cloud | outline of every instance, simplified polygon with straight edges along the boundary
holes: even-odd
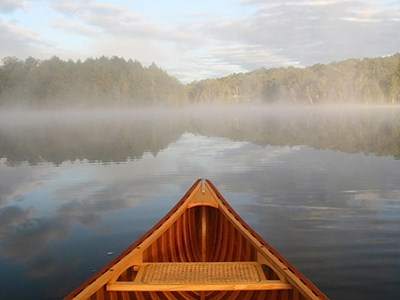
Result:
[[[204,37],[196,32],[197,26],[183,27],[178,23],[172,26],[167,26],[160,22],[153,21],[151,17],[146,15],[133,12],[120,6],[109,4],[105,4],[94,1],[85,2],[73,1],[57,1],[52,7],[61,12],[65,19],[58,19],[56,25],[61,28],[85,35],[92,34],[96,31],[102,35],[93,38],[93,50],[99,49],[99,51],[104,50],[104,44],[108,44],[110,48],[118,46],[125,49],[128,52],[140,48],[148,50],[152,47],[157,50],[159,54],[170,48],[178,48],[188,46],[192,46],[195,41],[199,44],[204,41]],[[154,56],[151,61],[155,60]]]
[[[35,190],[41,186],[41,181],[36,179],[32,178],[32,171],[24,163],[16,168],[6,168],[6,159],[4,159],[3,162],[0,159],[0,208],[14,201],[20,201],[26,194],[31,192]],[[1,220],[0,224],[2,224]]]
[[[5,13],[9,13],[21,8],[24,9],[27,5],[27,1],[25,0],[1,0],[0,3],[0,14],[1,12]]]
[[[90,37],[96,34],[99,34],[99,31],[95,28],[94,28],[77,23],[73,23],[69,22],[66,20],[57,20],[53,22],[53,26],[58,29],[72,33],[87,37]]]
[[[232,44],[225,47],[221,47],[210,51],[210,56],[217,58],[217,59],[226,63],[240,68],[242,72],[253,70],[267,65],[272,66],[294,66],[298,65],[298,62],[290,60],[291,59],[280,55],[279,50],[271,50],[256,44],[240,44],[236,45]]]
[[[169,68],[179,69],[179,75],[190,79],[190,73],[184,71],[185,66],[189,70],[196,70],[199,77],[217,77],[237,72],[246,72],[262,67],[308,66],[317,63],[324,63],[351,58],[371,57],[397,53],[400,42],[400,36],[396,33],[399,26],[400,5],[385,5],[377,1],[253,1],[241,4],[247,6],[251,5],[255,10],[252,15],[208,19],[201,25],[182,26],[184,35],[196,37],[187,40],[188,49],[192,44],[192,49],[189,54],[178,56],[192,58],[197,55],[196,63],[190,64],[190,59]]]
[[[38,168],[34,169],[24,166],[6,171],[7,176],[0,171],[0,176],[6,187],[10,182],[10,189],[4,190],[0,183],[0,193],[10,204],[0,207],[0,256],[17,261],[35,261],[48,247],[50,243],[67,238],[73,226],[79,224],[84,227],[90,227],[101,226],[101,218],[108,213],[134,207],[150,193],[147,188],[146,184],[130,185],[130,189],[126,189],[126,182],[115,180],[115,174],[131,173],[131,169],[117,165],[109,167],[101,173],[102,168],[96,171],[96,180],[85,180],[87,174],[80,169],[77,174],[75,168],[66,166],[63,171],[52,168]],[[71,177],[83,176],[79,182],[69,181]],[[45,201],[45,208],[34,201]],[[39,194],[42,196],[39,200],[34,197]],[[88,173],[92,172],[92,167],[89,167]],[[23,201],[18,200],[21,198],[28,198]],[[44,179],[47,184],[41,184]],[[57,199],[56,204],[51,200]],[[54,185],[60,187],[53,189]]]
[[[247,1],[248,4],[258,4],[258,10],[251,18],[240,20],[220,30],[225,30],[224,36],[230,36],[249,44],[258,44],[262,47],[279,50],[281,55],[291,61],[296,61],[305,66],[321,62],[326,63],[332,61],[354,57],[375,56],[391,54],[397,52],[400,39],[396,32],[400,24],[395,21],[400,11],[400,5],[388,7],[377,1],[271,1],[267,2],[257,1]],[[235,32],[233,28],[241,28]]]
[[[42,252],[47,246],[51,240],[58,240],[66,237],[69,231],[63,220],[56,217],[51,218],[31,218],[15,225],[2,234],[1,241],[2,246],[0,249],[0,254],[6,257],[21,261],[29,260]]]
[[[46,56],[54,51],[55,47],[37,32],[30,30],[13,23],[5,21],[0,20],[0,41],[8,41],[1,44],[0,51],[0,57],[10,56],[10,55],[22,58],[34,55],[40,57]]]
[[[194,18],[199,22],[212,22],[207,24],[186,21],[168,26],[155,22],[150,18],[140,14],[131,12],[118,6],[101,4],[93,1],[83,3],[75,1],[73,2],[59,1],[52,6],[69,18],[75,18],[76,22],[82,25],[80,30],[82,34],[91,33],[92,30],[98,30],[102,34],[100,38],[96,38],[92,43],[92,52],[99,56],[104,54],[138,58],[147,65],[154,61],[182,80],[188,82],[199,78],[216,77],[226,74],[248,71],[258,67],[267,59],[274,60],[277,64],[283,60],[285,65],[290,63],[277,55],[256,45],[237,44],[237,40],[228,41],[210,33],[220,26],[219,22],[212,21],[209,15],[203,13],[200,18]],[[78,32],[77,26],[71,26],[66,22],[62,22],[62,29]]]
[[[71,20],[88,27],[97,28],[102,34],[111,34],[119,36],[142,37],[147,37],[150,33],[151,37],[155,33],[162,30],[161,28],[156,28],[155,24],[147,23],[143,17],[119,6],[92,1],[83,2],[79,1],[57,1],[51,6],[55,9],[62,13],[71,24]]]
[[[90,56],[115,55],[138,60],[147,65],[153,62],[185,82],[210,77],[218,77],[234,73],[251,71],[260,67],[307,66],[317,63],[326,63],[345,59],[389,55],[399,51],[400,37],[397,32],[400,20],[400,3],[372,0],[365,1],[347,0],[317,0],[281,1],[244,0],[228,4],[211,6],[206,3],[202,4],[200,11],[195,11],[198,5],[193,4],[182,7],[174,3],[162,4],[156,9],[144,4],[132,6],[131,3],[119,4],[103,1],[70,1],[62,0],[49,3],[52,12],[47,23],[52,24],[52,30],[47,32],[40,29],[28,30],[9,21],[0,21],[0,39],[9,41],[0,51],[0,55],[33,56],[57,55],[63,58],[84,59]],[[3,7],[23,7],[24,1],[17,2],[3,1]],[[51,32],[59,37],[50,36]]]
[[[53,8],[60,12],[64,16],[54,21],[56,27],[65,31],[84,36],[90,39],[87,51],[94,56],[112,55],[122,56],[128,58],[139,59],[142,63],[147,64],[155,62],[165,68],[166,67],[170,70],[181,64],[177,59],[182,58],[185,60],[185,52],[188,48],[184,45],[193,45],[193,39],[201,40],[194,34],[180,30],[172,30],[167,28],[160,23],[152,22],[150,17],[140,14],[135,13],[120,6],[102,3],[94,1],[83,2],[75,1],[58,1],[53,4]]]
[[[52,241],[60,240],[67,238],[73,225],[80,224],[86,227],[92,226],[98,222],[103,214],[112,211],[122,210],[133,205],[131,202],[124,198],[116,199],[112,197],[106,192],[100,192],[92,197],[87,198],[83,201],[73,201],[63,205],[51,216],[38,216],[36,211],[32,208],[23,209],[17,206],[8,206],[0,209],[0,255],[18,261],[28,261],[34,259],[44,251]]]
[[[1,233],[5,231],[9,228],[14,226],[18,224],[26,222],[31,216],[32,214],[32,209],[24,210],[17,206],[8,206],[6,207],[0,208],[0,235],[1,237]]]

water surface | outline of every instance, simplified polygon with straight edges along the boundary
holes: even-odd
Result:
[[[0,299],[60,299],[109,261],[143,234],[175,204],[197,178],[209,178],[245,220],[332,299],[389,299],[400,295],[400,110],[396,108],[324,108],[258,108],[214,109],[196,108],[184,110],[105,112],[0,113]]]

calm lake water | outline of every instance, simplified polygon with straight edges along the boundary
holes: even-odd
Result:
[[[332,299],[395,299],[400,293],[400,110],[396,108],[233,108],[199,108],[183,110],[165,110],[25,113],[0,111],[0,299],[60,299],[99,269],[143,234],[171,208],[198,178],[209,178],[241,216],[260,234]]]

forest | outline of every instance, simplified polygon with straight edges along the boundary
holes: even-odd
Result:
[[[353,59],[327,64],[318,64],[304,68],[287,67],[266,69],[262,68],[246,73],[233,74],[222,78],[202,80],[184,84],[153,63],[144,67],[139,61],[117,57],[88,58],[84,61],[62,60],[57,57],[41,60],[30,57],[24,60],[13,57],[4,57],[0,66],[0,105],[4,107],[37,108],[64,107],[129,106],[133,105],[144,106],[178,106],[192,104],[300,104],[307,105],[330,104],[400,104],[400,53],[390,56],[373,58]]]

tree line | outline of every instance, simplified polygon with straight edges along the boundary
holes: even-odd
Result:
[[[65,61],[56,57],[46,60],[39,60],[32,57],[22,60],[15,57],[4,57],[0,69],[0,105],[36,107],[80,106],[153,105],[175,105],[216,103],[221,104],[247,103],[252,104],[324,104],[328,103],[341,104],[351,103],[366,104],[400,103],[400,53],[391,56],[374,58],[353,59],[327,64],[318,64],[305,68],[263,68],[247,73],[233,74],[222,78],[201,80],[187,84],[183,84],[153,63],[146,68],[140,62],[117,57],[88,58],[84,61]]]
[[[70,106],[79,105],[84,106],[125,105],[136,104],[140,105],[175,104],[185,100],[185,87],[175,78],[169,75],[155,64],[145,67],[140,62],[116,57],[102,57],[94,59],[90,58],[83,62],[79,60],[75,62],[71,60],[64,61],[56,57],[46,60],[40,60],[30,57],[23,61],[14,57],[7,57],[3,59],[3,64],[0,68],[0,104],[35,107],[62,106]]]
[[[271,104],[275,103],[292,104],[325,104],[329,103],[340,104],[352,103],[359,104],[365,104],[400,103],[400,53],[389,57],[357,59],[351,59],[344,61],[331,63],[326,65],[320,64],[305,68],[296,68],[292,67],[267,69],[263,68],[244,74],[235,74],[219,79],[199,81],[191,84],[189,90],[189,98],[192,102],[251,103],[266,103]]]

